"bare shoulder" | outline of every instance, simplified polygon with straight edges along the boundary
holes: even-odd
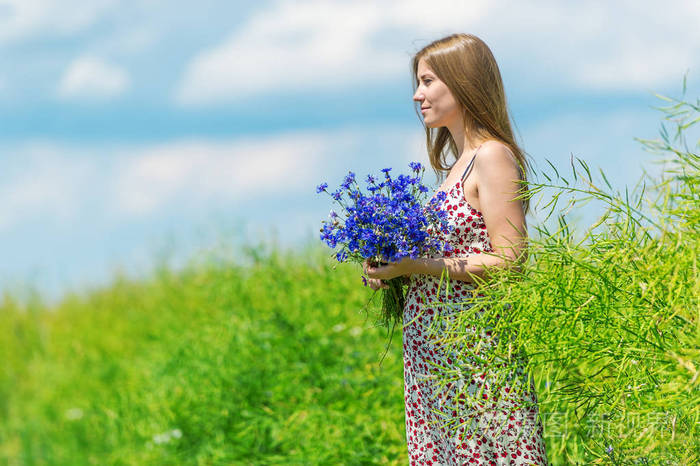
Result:
[[[518,175],[519,171],[517,158],[508,146],[497,140],[488,140],[482,144],[475,161],[476,168],[480,174],[480,179],[483,175],[487,178],[494,176],[503,176],[509,174],[513,174]]]
[[[517,163],[517,159],[511,149],[505,144],[496,140],[488,140],[482,144],[478,153],[481,158],[487,159],[492,162],[506,162]]]

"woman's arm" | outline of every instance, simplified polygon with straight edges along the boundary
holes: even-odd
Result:
[[[484,144],[475,161],[474,171],[477,176],[477,187],[479,194],[480,210],[489,235],[493,252],[473,254],[466,258],[421,258],[407,261],[404,267],[407,275],[416,274],[426,274],[440,277],[444,269],[448,271],[450,279],[473,282],[475,275],[487,281],[489,272],[484,267],[506,267],[520,269],[520,264],[526,259],[527,249],[527,231],[522,202],[514,199],[520,186],[518,182],[519,176],[517,161],[511,151],[504,145],[493,140]]]
[[[520,269],[520,264],[527,259],[527,230],[522,202],[515,199],[520,186],[517,161],[511,151],[504,145],[493,140],[484,144],[475,161],[474,171],[478,173],[477,186],[479,194],[480,208],[493,251],[488,253],[473,254],[465,258],[406,258],[399,262],[379,267],[370,267],[367,263],[363,264],[368,277],[387,280],[404,275],[423,274],[441,277],[444,269],[447,269],[450,279],[471,282],[475,281],[474,275],[488,281],[488,271],[486,267],[504,267]]]
[[[419,258],[412,260],[408,260],[404,270],[406,270],[406,275],[421,274],[432,275],[438,277],[442,276],[443,270],[447,269],[448,274],[450,279],[468,282],[476,282],[474,275],[484,280],[488,280],[489,274],[486,267],[509,267],[519,269],[521,265],[517,262],[497,256],[495,252],[493,253],[487,253],[473,254],[466,258]]]

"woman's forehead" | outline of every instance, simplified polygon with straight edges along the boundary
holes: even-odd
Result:
[[[418,64],[417,69],[417,76],[422,78],[424,74],[427,75],[434,75],[434,74],[430,68],[425,62],[424,59],[421,58]]]

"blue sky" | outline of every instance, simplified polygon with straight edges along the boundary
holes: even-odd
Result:
[[[700,3],[693,1],[578,2],[426,1],[232,1],[0,0],[0,288],[20,294],[33,285],[51,302],[70,290],[79,292],[106,283],[117,269],[135,277],[148,271],[156,257],[169,257],[174,266],[195,250],[225,241],[245,241],[274,236],[282,245],[294,245],[313,237],[331,205],[313,189],[321,180],[336,186],[348,169],[365,175],[389,166],[399,170],[413,160],[426,162],[422,128],[413,107],[409,63],[411,55],[426,43],[455,31],[479,35],[491,48],[499,64],[518,140],[532,157],[536,169],[546,169],[545,158],[565,168],[572,154],[605,171],[617,187],[635,184],[644,169],[655,174],[660,169],[634,138],[657,139],[661,113],[651,108],[661,104],[653,92],[679,97],[684,73],[688,72],[688,98],[697,98],[700,87]]]

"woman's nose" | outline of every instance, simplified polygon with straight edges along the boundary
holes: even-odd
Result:
[[[419,92],[417,90],[413,97],[414,102],[415,101],[419,101],[424,99],[424,96],[422,92]]]

